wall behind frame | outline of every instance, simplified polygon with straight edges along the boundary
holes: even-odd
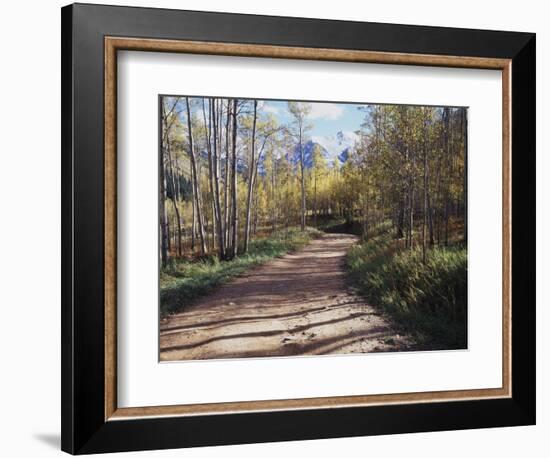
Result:
[[[60,404],[60,99],[60,8],[69,1],[50,0],[29,2],[13,2],[4,8],[0,28],[6,71],[1,73],[2,101],[0,108],[0,163],[0,192],[2,223],[0,227],[0,279],[0,342],[3,374],[0,392],[0,403],[3,407],[0,425],[5,432],[0,450],[10,457],[38,456],[42,457],[59,456]],[[312,3],[281,0],[274,2],[203,0],[176,1],[172,0],[108,0],[109,4],[148,6],[257,14],[318,17],[319,18],[526,31],[537,32],[538,88],[537,124],[538,128],[538,323],[538,426],[530,427],[359,438],[150,452],[147,456],[170,457],[251,457],[356,456],[419,457],[463,457],[480,453],[503,458],[521,456],[543,456],[548,446],[550,399],[543,388],[549,368],[550,340],[544,339],[542,329],[550,328],[550,314],[542,311],[543,298],[550,299],[550,283],[542,284],[550,267],[550,245],[542,240],[542,234],[550,229],[550,185],[542,185],[542,177],[550,175],[550,160],[542,161],[544,118],[550,108],[550,92],[541,87],[550,41],[544,4],[535,0],[514,1],[502,0],[497,10],[492,2],[469,0],[447,4],[429,0],[378,2],[358,2],[351,0]],[[120,456],[136,458],[144,453],[129,453]]]

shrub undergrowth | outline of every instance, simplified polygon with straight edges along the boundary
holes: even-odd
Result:
[[[420,343],[435,348],[466,348],[467,342],[467,250],[463,244],[445,247],[434,247],[428,250],[425,264],[423,260],[421,247],[408,250],[401,248],[388,231],[384,232],[351,249],[348,254],[347,261],[352,281],[358,289],[372,304],[381,306],[399,325],[416,336]]]

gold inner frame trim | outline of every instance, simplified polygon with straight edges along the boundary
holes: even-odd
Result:
[[[106,421],[134,419],[148,417],[240,413],[265,411],[352,407],[392,404],[489,399],[511,397],[511,342],[511,138],[511,60],[490,58],[412,54],[351,50],[208,42],[112,37],[105,37],[104,123],[104,176],[105,180],[104,199],[105,230],[104,237],[105,247],[104,286],[105,292],[105,353],[104,408]],[[118,408],[117,401],[117,361],[116,266],[117,228],[116,224],[117,202],[117,50],[235,56],[368,63],[471,68],[500,70],[502,74],[502,226],[503,230],[502,265],[503,284],[502,297],[503,326],[502,331],[502,388],[422,392],[391,394],[346,396],[199,404]]]

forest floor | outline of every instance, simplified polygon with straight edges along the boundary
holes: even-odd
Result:
[[[413,350],[418,346],[413,338],[404,334],[379,310],[368,304],[350,288],[346,280],[348,275],[345,266],[347,250],[359,240],[351,234],[326,234],[299,250],[268,262],[250,270],[198,300],[184,311],[162,319],[160,325],[160,357],[161,361],[336,354]]]

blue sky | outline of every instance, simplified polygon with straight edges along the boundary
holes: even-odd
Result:
[[[311,128],[307,133],[307,138],[323,146],[329,154],[330,158],[336,157],[346,148],[354,145],[358,137],[355,133],[359,128],[365,117],[365,112],[357,108],[365,105],[341,103],[319,102],[310,102],[311,110],[307,120]],[[280,124],[290,124],[293,119],[288,110],[288,102],[284,100],[263,100],[259,99],[259,112],[270,113],[277,119]],[[185,110],[182,109],[180,116],[185,119]],[[339,131],[343,134],[338,136]]]
[[[354,132],[359,129],[365,115],[364,111],[360,111],[357,104],[332,103],[312,102],[309,118],[309,123],[313,128],[308,132],[312,140],[322,145],[332,155],[338,154],[346,147],[352,145],[356,137]],[[274,101],[270,100],[265,102],[262,108],[263,111],[271,112],[281,123],[289,123],[292,119],[288,110],[286,101]],[[344,132],[344,143],[343,145],[338,141],[337,136],[338,132]]]

